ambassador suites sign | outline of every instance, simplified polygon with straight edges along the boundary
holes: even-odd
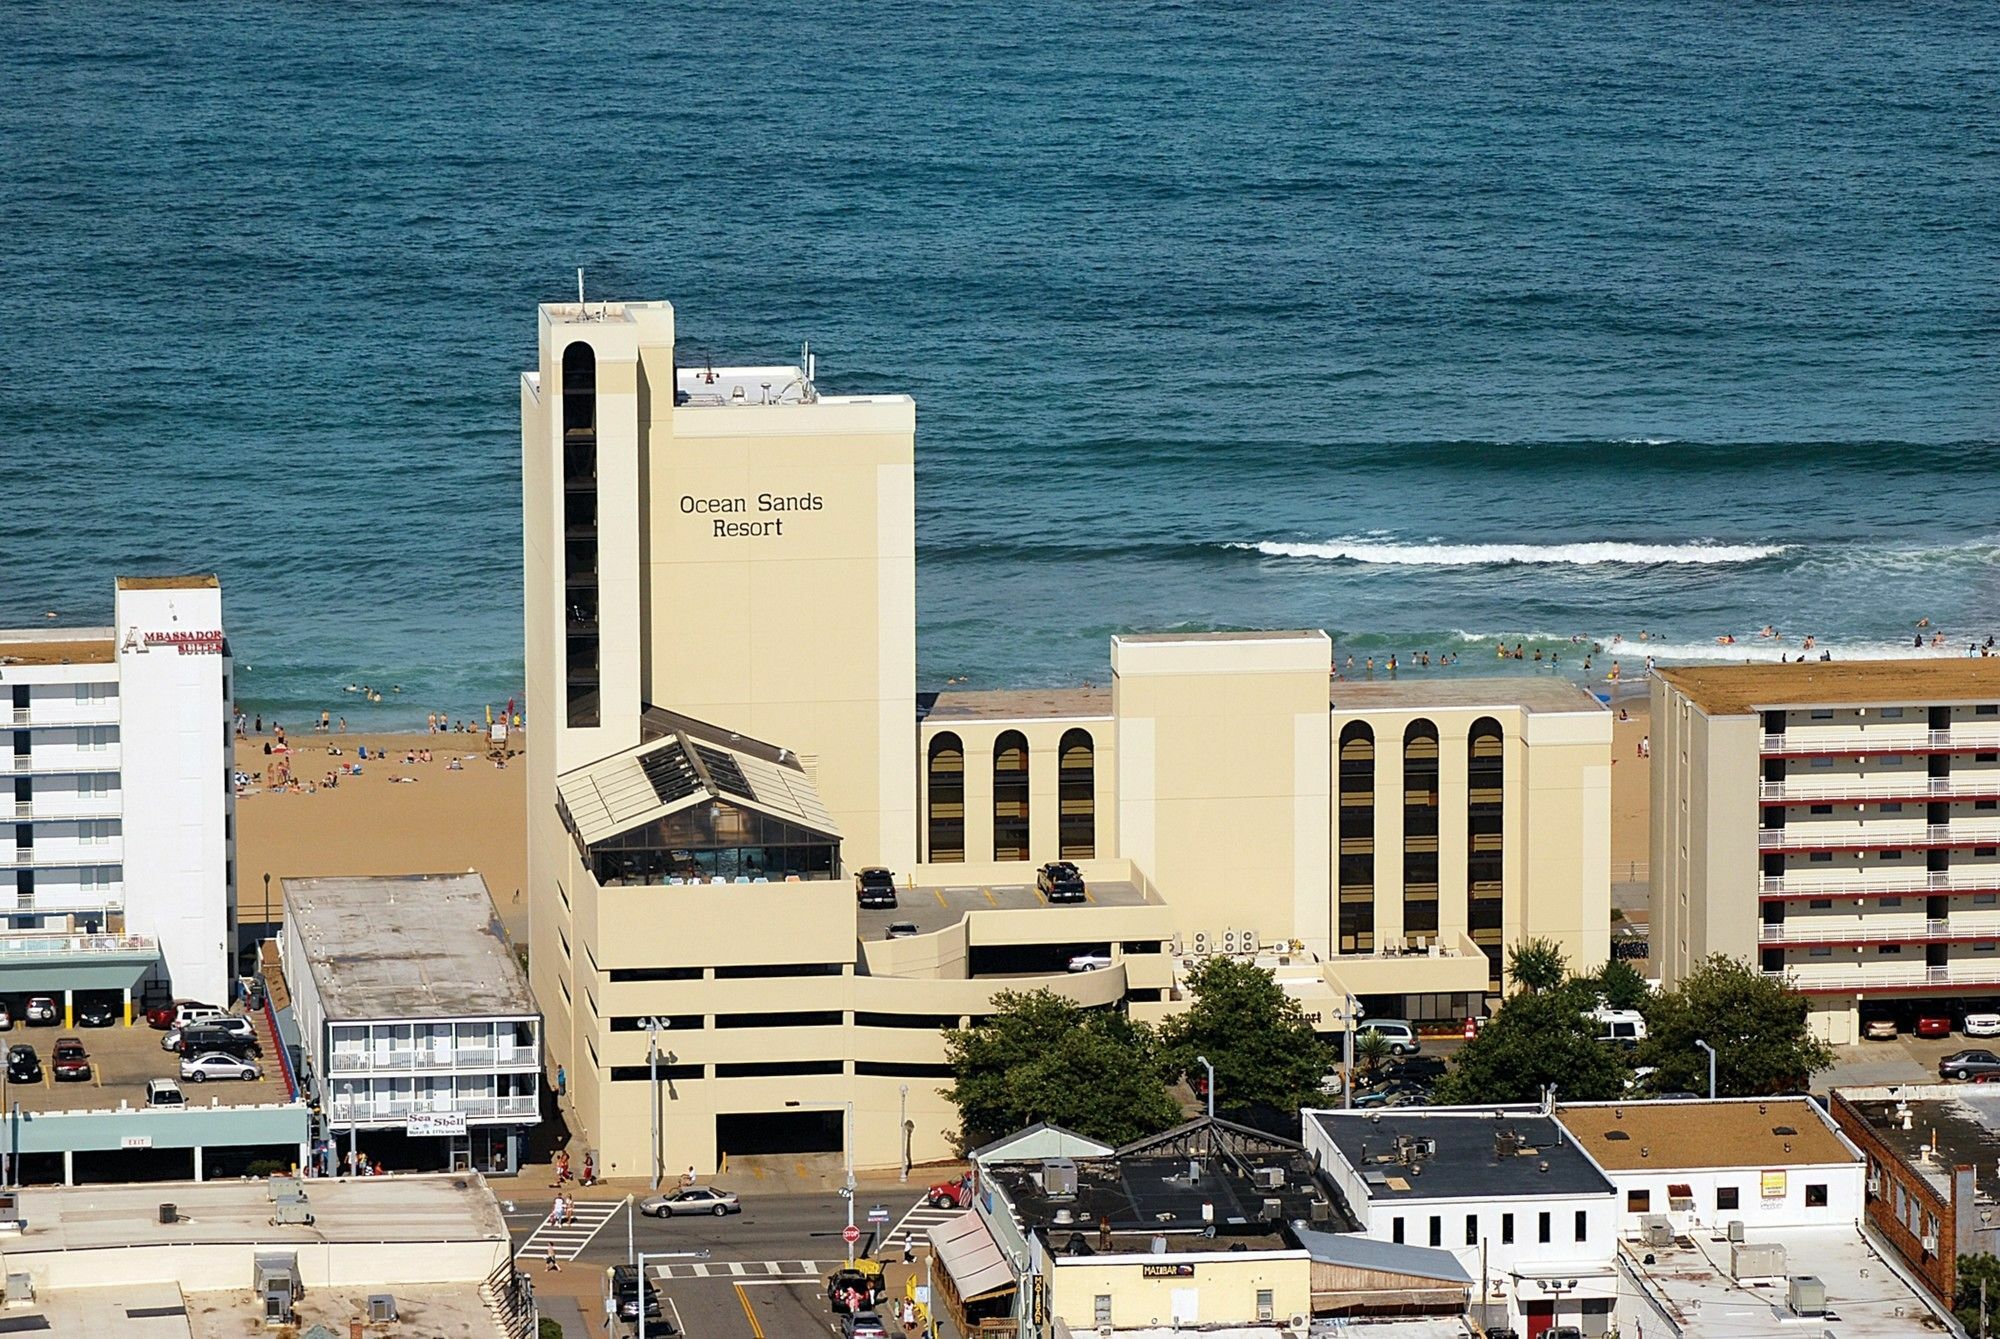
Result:
[[[796,521],[799,514],[824,510],[824,499],[815,492],[795,495],[761,493],[753,497],[703,497],[685,494],[678,500],[679,512],[709,527],[711,537],[719,539],[740,539],[783,536],[787,519]]]
[[[175,650],[181,655],[221,655],[225,647],[224,634],[219,630],[140,632],[137,628],[128,630],[122,649],[126,651],[170,649]]]

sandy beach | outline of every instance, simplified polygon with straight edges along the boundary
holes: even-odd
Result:
[[[524,891],[526,766],[519,739],[504,769],[489,761],[483,735],[418,733],[395,735],[292,735],[291,773],[316,785],[315,793],[271,793],[263,784],[269,764],[283,760],[263,754],[268,735],[236,742],[236,766],[259,783],[237,798],[237,858],[240,917],[247,922],[264,920],[264,875],[271,876],[271,899],[279,898],[279,880],[289,876],[477,871],[483,876],[508,933],[518,944],[526,941],[527,907]],[[358,776],[343,776],[332,790],[322,785],[326,773],[358,759],[364,744],[370,755]],[[433,761],[404,764],[406,753],[429,748]],[[462,760],[463,770],[450,770],[450,759]],[[342,751],[338,758],[328,755],[329,745]]]

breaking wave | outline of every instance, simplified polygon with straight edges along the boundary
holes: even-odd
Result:
[[[1506,544],[1472,545],[1395,543],[1377,540],[1333,540],[1322,543],[1271,541],[1230,543],[1227,548],[1252,551],[1272,557],[1409,566],[1601,565],[1734,564],[1754,562],[1785,553],[1790,546],[1779,544],[1734,544],[1711,541],[1653,544],[1608,541],[1545,545]]]

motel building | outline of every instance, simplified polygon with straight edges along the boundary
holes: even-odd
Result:
[[[12,840],[0,845],[0,997],[19,1020],[28,996],[54,996],[69,1028],[83,997],[114,1005],[128,1024],[147,991],[227,1004],[235,933],[233,798],[230,782],[232,668],[215,576],[121,578],[116,581],[114,627],[0,629],[0,824],[11,824]]]
[[[1810,998],[1814,1031],[1836,1044],[1855,1041],[1867,1019],[1886,1016],[1907,1029],[1919,1013],[1961,1014],[2000,1001],[2000,660],[1968,659],[1751,665],[1659,670],[1652,681],[1652,955],[1669,987],[1709,954],[1750,959]]]
[[[572,1125],[613,1174],[712,1173],[732,1156],[842,1150],[873,1167],[947,1155],[957,1135],[941,1032],[991,1014],[996,992],[1048,989],[1076,1002],[1158,1020],[1185,1004],[1187,973],[1216,953],[1264,963],[1328,1033],[1360,1014],[1453,1024],[1497,998],[1504,946],[1531,935],[1553,939],[1585,970],[1608,956],[1610,712],[1569,683],[1524,679],[1350,683],[1334,678],[1332,643],[1315,629],[1115,636],[1101,687],[930,691],[917,683],[916,407],[906,395],[824,393],[811,363],[720,367],[680,358],[666,302],[543,305],[535,367],[522,377],[526,677],[539,728],[529,763],[530,982],[546,1023],[547,1064],[565,1067]],[[1052,904],[1037,885],[1042,865],[1071,860],[1085,880],[1082,902]],[[872,866],[894,875],[896,906],[859,907],[854,876]]]

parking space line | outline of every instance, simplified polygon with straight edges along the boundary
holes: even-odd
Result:
[[[988,903],[997,907],[998,903],[989,887],[981,890]]]
[[[744,1315],[749,1324],[754,1339],[765,1339],[764,1333],[753,1311],[747,1295],[740,1284],[735,1287]]]

